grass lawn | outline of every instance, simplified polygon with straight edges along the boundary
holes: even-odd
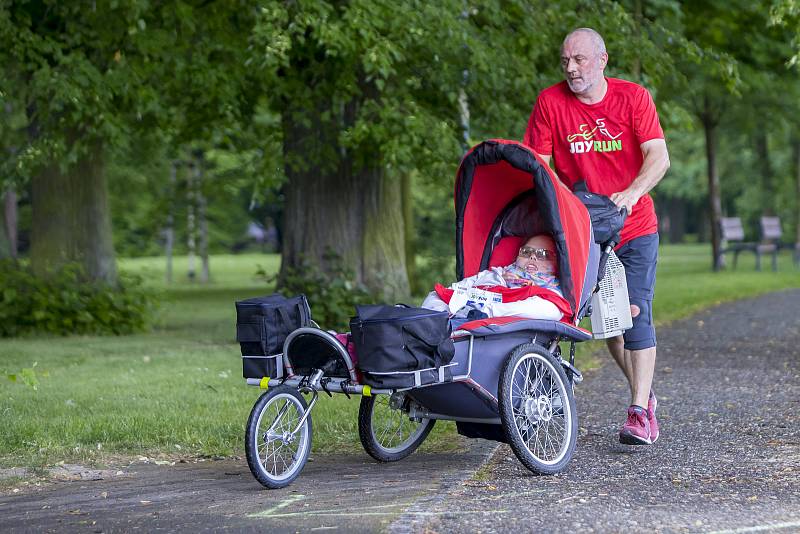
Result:
[[[211,261],[212,281],[205,287],[186,280],[186,258],[176,258],[174,285],[164,283],[164,258],[121,259],[121,269],[142,274],[162,296],[162,308],[151,333],[122,337],[85,337],[0,340],[0,413],[4,425],[0,437],[0,466],[44,466],[60,462],[101,462],[120,457],[152,456],[243,455],[244,424],[259,391],[243,384],[238,347],[233,340],[235,323],[234,300],[271,292],[271,288],[253,277],[258,265],[276,272],[279,259],[274,255],[253,254],[214,256]],[[800,285],[800,272],[793,267],[788,253],[780,257],[779,272],[755,272],[749,258],[743,257],[737,272],[711,273],[709,247],[701,245],[662,246],[654,312],[660,323],[685,316],[716,303]],[[357,420],[358,398],[322,398],[313,412],[315,452],[358,451]],[[458,447],[453,423],[440,423],[423,447],[440,451]],[[38,382],[37,388],[2,378],[19,371],[32,368]],[[590,353],[599,343],[582,345],[579,358],[583,367],[593,365]]]

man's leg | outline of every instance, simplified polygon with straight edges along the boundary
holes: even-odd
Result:
[[[658,425],[653,410],[648,409],[656,357],[656,342],[652,313],[658,245],[658,235],[654,234],[634,239],[621,247],[617,253],[626,270],[626,276],[633,326],[623,334],[623,348],[621,358],[618,344],[609,345],[616,360],[620,361],[630,385],[631,399],[627,420],[620,432],[620,441],[629,444],[651,444],[658,436]]]
[[[631,371],[631,375],[629,378],[632,394],[631,404],[640,406],[646,409],[648,405],[648,401],[654,374],[656,355],[656,346],[642,350],[624,351],[630,353]]]
[[[630,352],[624,350],[624,340],[622,335],[606,339],[608,349],[613,358],[624,374],[629,384],[632,384],[630,357]]]
[[[624,350],[624,336],[617,336],[606,340],[609,351],[624,374],[629,384],[631,393],[631,405],[636,405],[647,408],[655,368],[656,348],[653,347],[641,350]],[[631,305],[631,312],[633,317],[639,316],[640,311],[639,306]]]

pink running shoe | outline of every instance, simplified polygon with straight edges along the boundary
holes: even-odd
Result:
[[[656,410],[658,402],[656,396],[651,390],[649,394],[648,405],[648,418],[650,426],[650,437],[651,443],[655,443],[659,436],[659,425],[655,415]]]
[[[638,405],[633,405],[628,408],[627,415],[627,419],[619,434],[620,443],[631,445],[649,445],[652,443],[650,425],[648,417],[648,411]]]

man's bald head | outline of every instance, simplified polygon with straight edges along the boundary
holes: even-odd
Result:
[[[604,92],[604,70],[608,60],[604,42],[601,36],[594,30],[590,28],[578,28],[569,34],[564,40],[561,51],[561,63],[565,78],[571,91],[586,103],[594,103],[602,99]]]
[[[569,33],[565,38],[562,44],[562,50],[564,46],[570,39],[579,35],[587,37],[589,39],[596,54],[602,54],[607,53],[605,43],[601,35],[595,30],[591,28],[585,27],[576,29]]]

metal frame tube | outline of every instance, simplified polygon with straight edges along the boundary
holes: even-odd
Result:
[[[375,389],[365,385],[347,384],[343,386],[343,382],[347,379],[332,378],[326,384],[326,389],[332,392],[371,396],[382,394],[390,395],[399,390],[387,389]],[[303,377],[294,377],[282,382],[281,379],[270,379],[268,385],[274,387],[280,385],[284,385],[297,388],[303,380]],[[247,378],[247,385],[261,387],[262,379]],[[318,384],[312,389],[315,391],[322,391],[322,384]]]
[[[312,399],[296,427],[291,433],[292,437],[301,429],[316,403],[318,399],[318,394],[316,390],[311,390],[313,396]]]
[[[471,375],[471,371],[473,355],[474,335],[468,332],[469,339],[468,360],[467,365],[467,369],[466,374],[452,377],[453,382],[460,381],[468,379]],[[465,331],[456,331],[459,332],[467,332]]]
[[[444,420],[473,423],[494,424],[500,424],[501,422],[500,417],[492,418],[477,418],[453,416],[438,413],[430,411],[415,403],[413,403],[408,414],[409,418],[422,418],[440,420]]]
[[[287,337],[283,346],[283,367],[287,375],[291,375],[293,371],[288,351],[293,340],[300,335],[313,335],[322,338],[334,348],[345,363],[351,380],[356,380],[356,374],[355,367],[346,348],[337,340],[335,336],[326,331],[317,328],[309,327],[301,327],[291,332]]]

